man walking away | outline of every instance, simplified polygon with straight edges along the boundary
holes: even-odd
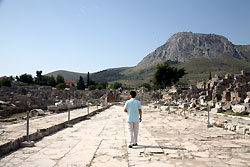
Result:
[[[131,148],[138,145],[137,143],[139,128],[139,122],[143,121],[142,120],[142,116],[141,103],[136,98],[135,100],[136,94],[136,92],[135,91],[131,91],[129,97],[130,95],[130,100],[126,101],[125,106],[124,112],[128,113],[127,114],[127,119],[128,127],[130,138],[130,145],[127,147]]]

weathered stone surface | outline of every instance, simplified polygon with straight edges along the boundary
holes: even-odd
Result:
[[[30,124],[29,128],[30,136],[30,140],[38,140],[48,135],[56,132],[66,127],[66,124],[69,123],[74,124],[82,120],[85,120],[87,116],[91,117],[93,115],[101,111],[102,109],[103,108],[99,108],[99,110],[96,110],[96,107],[91,107],[90,106],[89,111],[90,114],[88,116],[87,108],[74,110],[70,112],[70,122],[66,121],[68,120],[68,113],[55,114],[49,115],[45,117],[33,118],[30,119]],[[19,148],[20,146],[20,142],[26,141],[25,140],[26,130],[26,126],[25,121],[19,123],[11,125],[0,124],[0,135],[1,133],[0,142],[0,156],[10,152],[11,150],[15,150]]]
[[[222,108],[222,103],[220,102],[218,102],[215,104],[215,108],[220,109]]]
[[[248,130],[248,128],[244,127],[237,126],[236,129],[236,133],[238,133],[244,135],[245,135]]]
[[[211,111],[213,113],[221,113],[222,111],[222,109],[218,108],[212,108]]]
[[[250,103],[250,98],[247,97],[244,101],[244,103]]]
[[[233,111],[237,113],[245,113],[246,111],[246,107],[243,105],[233,105],[232,108]]]
[[[45,114],[45,112],[41,109],[32,109],[29,114],[30,117],[40,116],[44,116]]]
[[[228,102],[224,103],[222,106],[222,110],[227,111],[225,110],[230,110],[231,108],[231,104]]]
[[[185,119],[175,114],[169,114],[164,111],[160,112],[151,108],[143,106],[143,120],[140,124],[140,128],[138,146],[128,149],[128,131],[126,123],[126,115],[123,111],[123,106],[114,106],[106,111],[100,113],[91,119],[75,124],[73,128],[68,128],[46,137],[36,143],[36,146],[32,148],[24,148],[14,152],[0,159],[1,166],[52,166],[106,166],[141,166],[145,167],[152,166],[152,167],[159,166],[187,167],[200,166],[218,166],[222,167],[239,166],[248,166],[250,163],[249,157],[250,153],[249,139],[243,137],[229,131],[214,127],[208,129],[205,123],[191,119]]]

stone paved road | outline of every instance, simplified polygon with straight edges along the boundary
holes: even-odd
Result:
[[[8,167],[15,166],[25,167],[34,166],[50,167],[63,166],[106,166],[108,167],[117,166],[121,167],[126,166],[148,166],[191,167],[195,166],[204,167],[212,167],[216,166],[221,167],[250,166],[250,139],[243,138],[245,136],[236,135],[232,132],[226,131],[222,129],[213,127],[208,129],[204,123],[189,119],[185,119],[174,114],[168,114],[165,112],[153,111],[147,107],[143,107],[143,121],[140,125],[139,140],[139,146],[129,149],[127,147],[128,143],[127,128],[125,122],[125,115],[121,106],[112,106],[112,107],[88,120],[75,124],[73,128],[67,128],[43,139],[35,144],[36,146],[32,148],[22,148],[0,159],[0,166]]]
[[[57,114],[52,114],[45,117],[35,117],[30,119],[30,134],[34,133],[39,129],[45,129],[50,127],[67,121],[68,119],[68,112],[65,112]],[[4,144],[10,141],[17,139],[26,135],[26,121],[22,121],[22,122],[15,124],[10,125],[6,125],[2,123],[0,123],[0,145]],[[70,118],[73,119],[82,116],[87,115],[88,111],[87,108],[82,108],[80,109],[75,109],[70,111]],[[91,107],[89,108],[89,112],[91,112],[97,109],[96,105]]]

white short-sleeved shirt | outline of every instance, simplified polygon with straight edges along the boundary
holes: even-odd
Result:
[[[139,101],[134,98],[129,99],[131,100],[126,101],[125,106],[125,107],[127,111],[127,121],[130,122],[139,122],[139,109],[141,109],[141,105],[140,101]]]

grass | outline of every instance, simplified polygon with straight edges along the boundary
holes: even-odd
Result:
[[[0,120],[11,119],[21,119],[27,116],[27,113],[25,112],[21,113],[18,113],[6,116],[4,116],[0,117]],[[45,114],[49,112],[48,110],[44,110]]]
[[[209,74],[209,72],[211,72],[213,76],[214,74],[223,75],[227,73],[240,73],[241,70],[250,71],[250,62],[232,57],[227,56],[223,56],[223,57],[212,59],[193,59],[189,61],[177,64],[176,66],[179,68],[185,67],[186,71],[188,74],[183,77],[180,81],[181,82],[194,84],[195,83],[202,80],[208,80]],[[154,73],[156,70],[155,66],[153,66],[143,69],[130,68],[121,72],[125,78],[128,82],[128,84],[132,83],[130,84],[138,85],[138,83],[149,82],[153,77]]]
[[[10,119],[16,119],[14,118],[19,119],[21,119],[27,115],[27,114],[25,111],[24,113],[20,113],[14,114],[7,116],[0,117],[1,120]]]
[[[232,111],[234,110],[227,110],[221,113],[234,116],[247,117],[248,117],[250,116],[246,113],[236,113]],[[226,116],[226,115],[225,114],[225,116]]]
[[[186,81],[187,80],[191,83],[196,83],[197,81],[206,79],[207,80],[209,76],[209,72],[212,72],[212,74],[225,75],[223,74],[230,73],[239,73],[241,70],[250,71],[250,62],[249,62],[239,59],[232,57],[224,56],[220,58],[210,59],[194,59],[190,61],[182,63],[177,66],[182,67],[184,67],[188,73],[188,74],[184,76],[182,80]]]
[[[220,128],[221,128],[225,129],[225,125],[223,124],[221,124]]]

